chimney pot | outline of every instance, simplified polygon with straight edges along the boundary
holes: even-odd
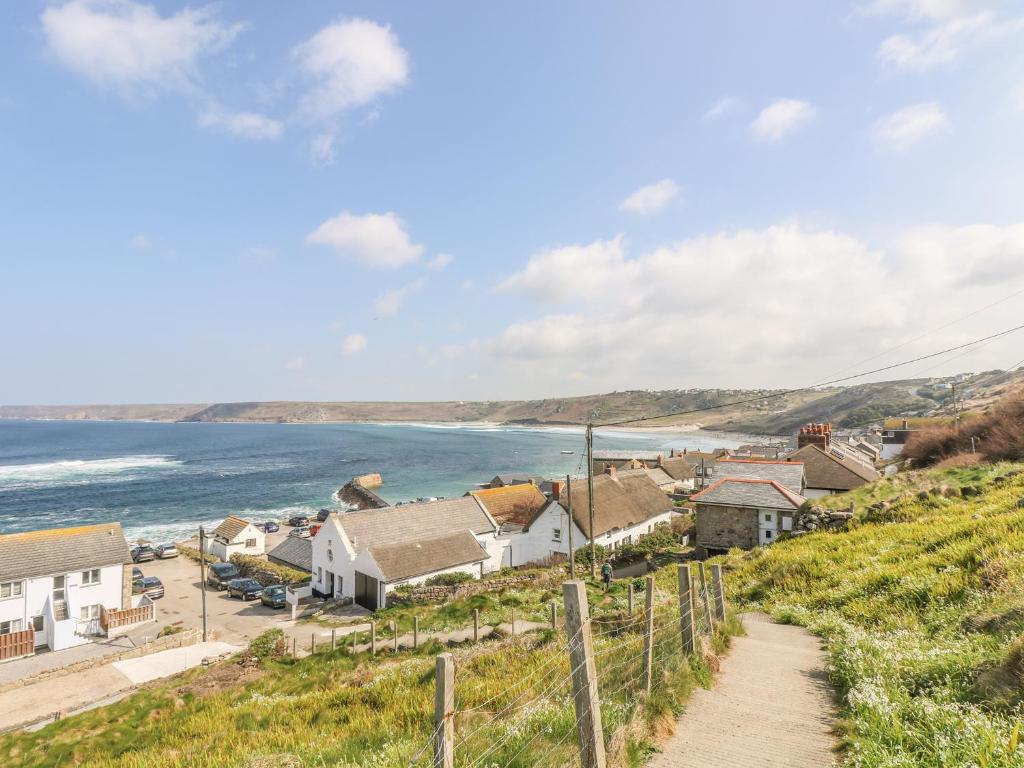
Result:
[[[551,496],[552,500],[558,501],[560,499],[561,481],[552,481],[551,486]]]

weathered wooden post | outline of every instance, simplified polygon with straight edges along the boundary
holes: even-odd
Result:
[[[630,582],[627,587],[627,607],[628,613],[631,617],[634,609],[634,589],[633,584],[634,583]]]
[[[596,669],[594,657],[585,582],[573,580],[563,584],[563,600],[570,655],[570,664],[581,757],[581,768],[605,768],[606,763]]]
[[[331,638],[331,650],[333,653],[336,649],[336,629],[332,627]]]
[[[696,646],[696,629],[694,623],[694,614],[691,594],[692,590],[689,565],[678,565],[678,578],[679,600],[680,620],[682,647],[685,653],[694,653]]]
[[[311,646],[310,651],[311,655],[314,655],[316,651],[316,634],[311,632]]]
[[[376,651],[376,625],[374,621],[370,621],[370,649],[371,655],[375,655]]]
[[[700,583],[700,588],[704,615],[708,633],[713,635],[714,629],[713,622],[708,592],[705,567],[703,562],[699,562],[698,568]]]
[[[413,646],[414,650],[417,650],[419,646],[419,621],[418,616],[413,616]]]
[[[474,643],[479,642],[479,609],[473,608],[473,637]]]
[[[452,654],[444,653],[436,657],[435,711],[434,768],[452,768],[454,763],[454,684],[455,668]]]
[[[551,628],[553,629],[557,629],[557,604],[553,599],[550,604]]]
[[[399,650],[399,636],[398,629],[397,620],[391,622],[391,628],[393,632],[394,636],[394,651],[396,654]]]
[[[645,612],[644,657],[644,665],[643,680],[645,693],[650,693],[652,682],[654,634],[654,577],[649,575],[646,579]]]
[[[514,606],[511,610],[511,637],[515,637],[516,633],[515,618],[515,611]]]
[[[715,616],[718,622],[724,621],[725,617],[725,599],[723,575],[721,565],[716,564],[711,566],[711,570],[712,584],[714,589],[715,609]]]
[[[295,659],[297,658],[297,639],[293,637],[292,648],[292,658]]]

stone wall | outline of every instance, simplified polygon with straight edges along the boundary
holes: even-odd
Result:
[[[845,510],[834,510],[822,506],[810,505],[803,508],[797,512],[793,531],[812,531],[821,529],[835,530],[845,527],[854,515],[853,506]]]
[[[419,586],[409,592],[401,593],[391,590],[387,595],[387,607],[417,603],[440,602],[457,599],[491,591],[520,586],[536,582],[538,578],[537,573],[532,573],[498,578],[467,582],[452,586]]]
[[[166,650],[194,645],[201,640],[201,630],[192,628],[175,634],[157,638],[146,644],[117,653],[94,657],[76,662],[67,666],[46,670],[31,676],[0,685],[0,694],[47,680],[77,673],[86,670],[107,665],[119,661],[148,655]]]
[[[696,506],[696,545],[700,547],[723,550],[738,547],[744,549],[751,549],[759,545],[757,510],[748,508],[702,504],[698,502]]]
[[[360,510],[369,509],[383,508],[388,506],[387,502],[363,485],[358,477],[353,479],[337,492],[337,497],[345,503],[353,506]]]

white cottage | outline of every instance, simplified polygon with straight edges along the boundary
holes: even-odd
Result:
[[[86,643],[92,639],[141,622],[155,620],[155,610],[148,600],[143,608],[133,608],[132,598],[131,557],[120,523],[111,523],[82,527],[34,531],[0,536],[0,660],[31,654],[44,647],[55,651]]]
[[[231,555],[235,554],[252,555],[257,556],[265,553],[265,532],[250,522],[235,516],[229,516],[213,531],[207,542],[207,551],[214,556],[225,562],[230,561]]]

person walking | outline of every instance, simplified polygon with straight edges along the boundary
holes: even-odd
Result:
[[[601,571],[601,576],[604,586],[604,591],[607,592],[612,578],[613,570],[610,562],[606,561],[602,566]]]

